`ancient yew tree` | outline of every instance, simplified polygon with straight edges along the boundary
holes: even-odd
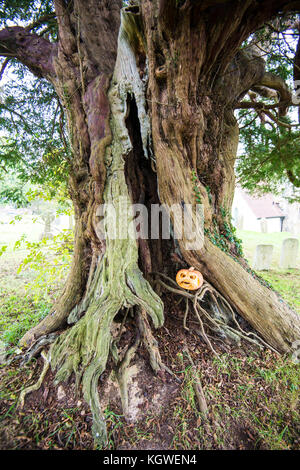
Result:
[[[53,86],[66,115],[72,152],[69,181],[69,193],[74,205],[76,222],[73,264],[62,295],[46,318],[22,338],[23,346],[42,345],[53,339],[47,359],[57,372],[57,382],[65,380],[73,373],[93,411],[95,436],[101,439],[106,435],[98,395],[98,379],[105,369],[110,353],[115,360],[121,387],[126,391],[124,370],[141,338],[149,352],[151,366],[156,371],[164,368],[151,326],[160,327],[164,321],[164,307],[160,297],[162,285],[152,273],[161,273],[174,280],[177,269],[192,266],[201,271],[214,293],[206,302],[236,324],[235,315],[243,317],[268,345],[279,352],[289,352],[293,343],[300,338],[300,318],[249,269],[230,230],[230,213],[235,183],[234,166],[240,130],[233,112],[238,107],[263,106],[243,98],[251,89],[258,95],[275,97],[270,109],[277,109],[278,119],[285,114],[291,102],[291,93],[282,79],[265,70],[265,62],[258,48],[253,46],[250,37],[266,24],[299,12],[300,3],[283,0],[206,0],[142,0],[121,4],[121,0],[54,0],[52,10],[27,25],[8,26],[0,31],[0,56],[20,61],[35,75],[49,81]],[[118,223],[128,226],[131,218],[119,205],[120,200],[144,205],[163,204],[168,208],[175,204],[183,209],[200,201],[204,209],[204,247],[190,250],[186,239],[119,239],[110,237],[113,222],[110,218],[101,226],[98,209],[101,204],[110,204],[115,208]],[[121,363],[110,331],[117,314],[125,322],[129,308],[136,321],[138,338]],[[40,27],[50,20],[57,22],[58,38],[56,42],[49,40]],[[170,213],[172,227],[176,233],[177,218]]]

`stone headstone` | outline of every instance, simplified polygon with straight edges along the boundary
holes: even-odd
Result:
[[[273,250],[273,245],[269,245],[261,244],[262,245],[257,245],[256,247],[253,264],[253,269],[261,271],[264,270],[269,270],[271,265]]]
[[[260,224],[261,232],[263,233],[267,233],[268,231],[268,223],[266,219],[264,217],[262,220],[261,218]]]
[[[299,246],[299,242],[297,238],[288,238],[283,241],[281,250],[280,263],[280,268],[285,269],[296,268],[297,266],[297,258]]]
[[[49,211],[47,211],[41,215],[42,218],[45,223],[44,230],[44,231],[40,236],[40,240],[47,239],[53,239],[53,235],[51,231],[51,224],[54,220],[55,219],[55,215],[51,212]]]

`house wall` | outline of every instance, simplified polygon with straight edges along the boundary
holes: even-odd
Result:
[[[271,219],[266,219],[267,223],[267,231],[270,232],[280,232],[281,230],[281,219],[279,218],[269,218]]]
[[[235,192],[234,197],[232,208],[233,225],[239,229],[251,231],[255,231],[260,232],[261,230],[261,225],[260,223],[246,201],[241,194],[238,187]]]
[[[232,209],[233,225],[239,229],[249,231],[262,232],[262,226],[265,225],[267,232],[281,232],[281,221],[280,217],[276,218],[265,219],[263,223],[261,219],[258,219],[246,200],[243,196],[238,188],[236,188],[233,201]]]

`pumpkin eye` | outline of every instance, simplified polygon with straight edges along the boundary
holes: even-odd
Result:
[[[176,276],[176,280],[180,287],[181,287],[188,290],[195,290],[200,288],[203,283],[203,278],[202,274],[198,271],[194,270],[194,268],[190,268],[189,270],[184,269],[179,271]]]

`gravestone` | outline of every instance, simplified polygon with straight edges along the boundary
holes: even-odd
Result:
[[[297,238],[288,238],[283,241],[281,250],[280,263],[280,268],[285,269],[296,268],[297,266],[297,258],[299,246],[299,242]]]
[[[55,219],[55,215],[50,211],[46,211],[45,213],[41,214],[41,217],[45,223],[44,230],[44,231],[40,236],[40,240],[47,239],[53,239],[53,235],[51,231],[51,224],[54,220]]]
[[[265,270],[269,270],[271,265],[273,250],[273,245],[269,245],[261,244],[262,245],[257,245],[256,247],[253,264],[253,269],[261,271]]]

